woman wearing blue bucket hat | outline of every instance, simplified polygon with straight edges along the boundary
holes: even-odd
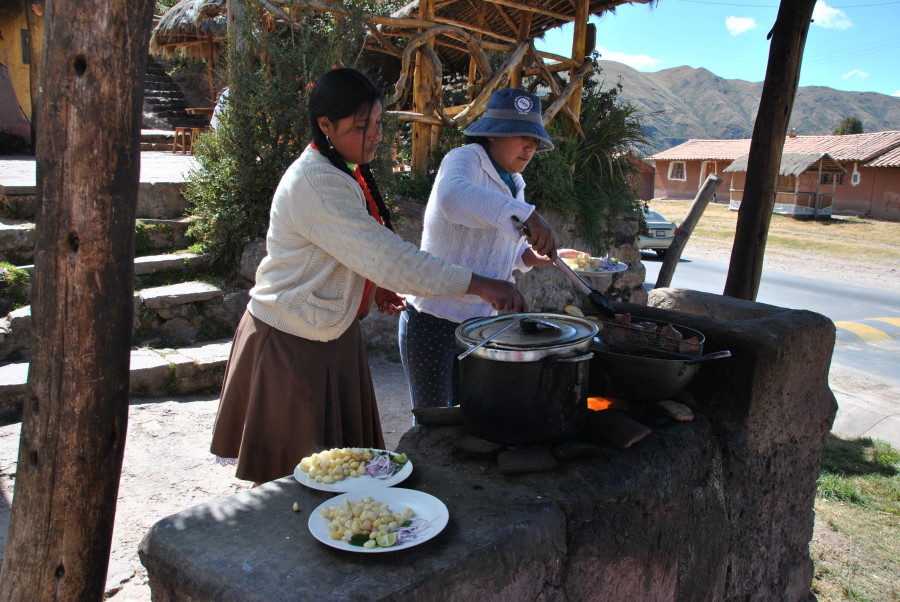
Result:
[[[534,266],[551,264],[554,252],[565,257],[580,253],[570,249],[556,250],[553,233],[548,223],[524,197],[525,180],[520,175],[536,153],[553,149],[553,144],[542,124],[541,102],[537,96],[520,88],[499,90],[490,97],[485,114],[463,131],[466,145],[449,152],[442,161],[426,207],[421,248],[437,256],[490,277],[513,282],[513,270],[527,271]],[[412,408],[444,407],[458,404],[458,366],[455,330],[465,319],[495,315],[497,311],[477,297],[467,295],[459,298],[409,296],[399,322],[399,340],[401,357],[410,387]],[[516,220],[523,221],[531,232],[526,241],[516,227]]]

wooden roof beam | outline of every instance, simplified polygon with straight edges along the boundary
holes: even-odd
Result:
[[[574,20],[574,16],[568,15],[531,6],[523,3],[510,0],[487,0],[485,1],[524,11],[539,14],[567,22]]]
[[[501,6],[487,2],[486,2],[481,5],[486,6],[490,6],[507,24],[510,28],[511,31],[518,31],[518,26],[515,22]]]
[[[454,26],[464,30],[485,35],[510,43],[515,43],[516,39],[511,37],[505,36],[484,28],[479,27],[469,24],[441,17],[435,17],[434,21],[438,23]]]

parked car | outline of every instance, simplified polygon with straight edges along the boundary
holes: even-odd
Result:
[[[677,232],[678,228],[676,224],[668,220],[658,212],[646,209],[643,213],[643,220],[646,226],[641,228],[641,233],[638,238],[637,245],[640,250],[653,250],[660,258],[665,256]]]

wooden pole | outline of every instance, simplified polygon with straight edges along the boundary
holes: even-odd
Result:
[[[243,36],[243,31],[246,21],[246,7],[245,0],[226,0],[227,22],[227,34],[233,46],[240,51],[246,48],[247,43]]]
[[[520,20],[517,35],[517,44],[528,42],[533,13],[529,12],[522,12]],[[509,87],[514,88],[520,88],[522,84],[522,74],[524,70],[523,66],[518,66],[510,73],[510,78]]]
[[[693,230],[722,181],[716,174],[709,174],[695,198],[685,218],[679,227],[675,237],[666,253],[654,288],[663,288],[669,286],[682,253]]]
[[[413,111],[423,115],[429,116],[434,114],[433,67],[423,48],[420,48],[416,56],[415,69],[413,76]],[[426,173],[432,145],[431,126],[418,122],[412,122],[412,134],[411,171],[415,177],[423,177]],[[420,0],[419,7],[419,20],[433,21],[434,13],[434,0]],[[433,47],[433,41],[429,41],[428,45]]]
[[[33,293],[32,352],[29,378],[30,394],[24,405],[15,492],[0,583],[1,600],[42,601],[102,600],[104,593],[128,418],[129,371],[133,306],[134,225],[140,163],[139,137],[148,36],[154,4],[151,0],[57,0],[46,4],[40,123],[37,145],[37,227]]]
[[[748,300],[755,300],[761,278],[767,234],[775,202],[776,184],[790,116],[798,85],[803,52],[812,14],[816,0],[793,0],[781,2],[776,21],[771,33],[771,44],[766,74],[750,146],[744,196],[740,206],[730,264],[724,291],[725,295]]]
[[[581,65],[585,59],[585,45],[588,33],[589,0],[575,0],[575,14],[572,51],[572,60]],[[581,101],[583,85],[577,74],[578,69],[571,69],[570,74],[570,86],[574,87],[573,92],[569,98],[568,105],[572,112],[576,117],[580,116]]]
[[[31,134],[30,138],[31,152],[34,153],[37,145],[37,132],[40,126],[38,117],[40,97],[40,69],[43,50],[43,26],[41,18],[44,13],[44,0],[29,0],[24,3],[26,14],[26,24],[28,32],[29,52],[30,61],[29,66],[29,92],[31,107]]]

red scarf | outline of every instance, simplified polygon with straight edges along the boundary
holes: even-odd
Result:
[[[363,192],[366,201],[367,211],[379,224],[384,225],[383,219],[380,215],[377,205],[365,180],[361,172],[359,165],[354,165],[353,175]],[[374,283],[367,279],[365,281],[363,295],[361,303],[357,312],[357,316],[361,315],[365,310],[366,300]],[[320,149],[312,142],[310,146],[317,151]]]

